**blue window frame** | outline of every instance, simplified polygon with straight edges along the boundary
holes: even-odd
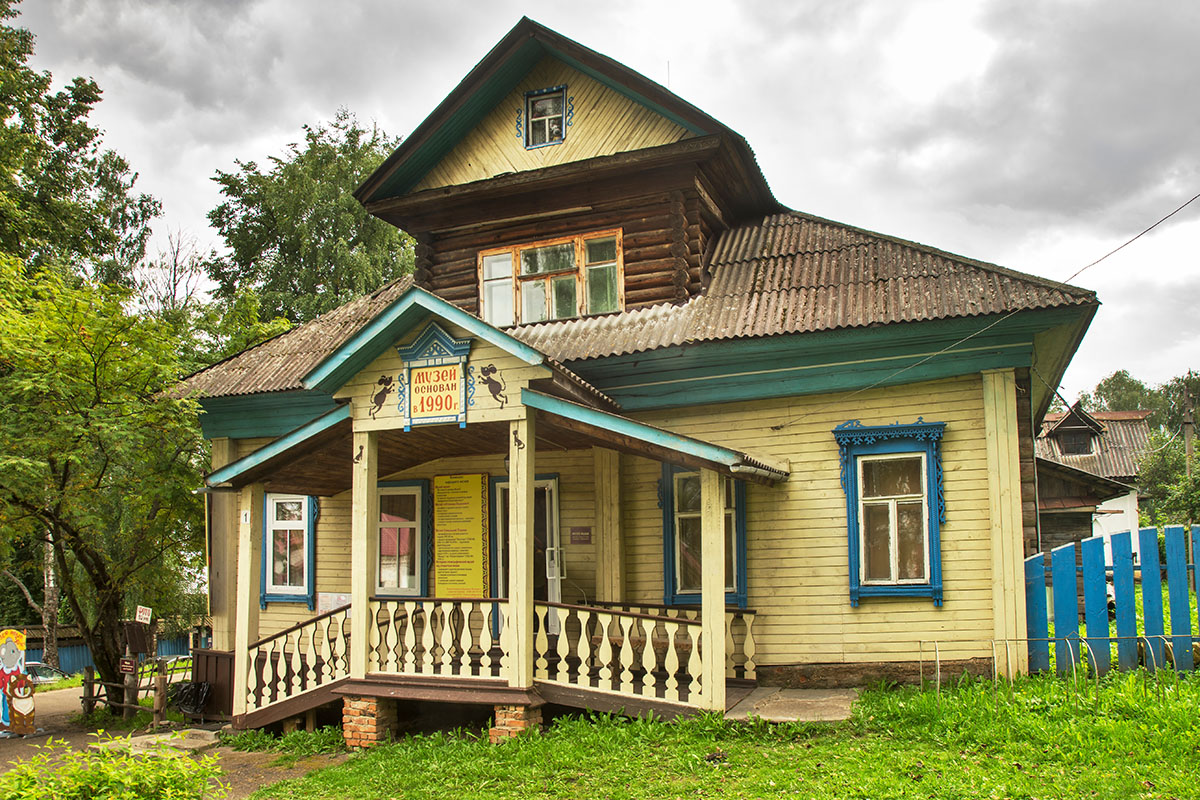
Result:
[[[263,542],[260,591],[260,607],[265,609],[268,602],[306,603],[310,610],[315,609],[315,527],[319,512],[317,498],[309,496],[268,493],[264,500],[263,527]]]
[[[566,127],[570,125],[569,102],[566,93],[566,84],[528,92],[525,95],[525,149],[533,149],[562,143],[565,139]]]
[[[943,597],[940,546],[940,527],[946,520],[940,445],[946,423],[927,423],[921,417],[914,423],[865,427],[859,420],[848,420],[832,430],[840,450],[841,481],[847,505],[850,599],[853,607],[864,597],[910,596],[929,597],[940,607]]]
[[[696,470],[663,463],[660,487],[663,522],[664,604],[669,605],[695,605],[701,602],[699,587],[700,565],[700,506],[699,491],[700,473]],[[745,483],[723,477],[725,492],[726,538],[726,604],[745,608],[747,601],[746,555]]]
[[[377,547],[376,582],[375,591],[378,595],[393,596],[428,596],[428,575],[432,564],[433,504],[429,481],[424,479],[385,481],[377,483],[380,519],[376,522]]]

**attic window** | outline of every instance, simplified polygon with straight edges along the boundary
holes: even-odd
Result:
[[[1086,430],[1070,430],[1059,433],[1059,443],[1061,451],[1064,455],[1083,455],[1092,453],[1091,433]]]
[[[533,91],[526,93],[526,118],[525,147],[529,149],[561,143],[565,136],[566,96],[566,85]]]

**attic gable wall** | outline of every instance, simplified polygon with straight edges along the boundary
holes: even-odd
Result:
[[[524,171],[677,142],[692,136],[684,128],[653,111],[627,98],[551,56],[545,56],[507,96],[473,129],[414,187],[413,191],[457,185],[490,178],[501,174]],[[518,111],[524,120],[525,92],[566,84],[573,112],[563,143],[527,150],[517,127]]]

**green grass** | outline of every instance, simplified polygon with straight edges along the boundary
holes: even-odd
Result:
[[[267,752],[275,752],[282,754],[271,763],[277,766],[289,767],[301,759],[316,755],[341,753],[347,750],[341,730],[335,727],[324,727],[311,732],[299,730],[276,736],[264,730],[249,730],[223,734],[221,738],[222,745],[238,751]]]
[[[79,674],[63,678],[50,684],[44,684],[37,687],[36,691],[41,692],[52,691],[71,688],[82,688],[83,674]]]
[[[346,763],[260,790],[254,798],[430,798],[677,798],[682,797],[957,798],[1195,798],[1200,792],[1200,678],[1156,680],[1136,672],[1107,678],[1084,694],[1073,693],[1069,681],[1037,677],[995,690],[990,681],[967,682],[936,693],[911,689],[867,691],[858,703],[851,721],[840,725],[731,723],[710,716],[671,724],[605,717],[559,719],[547,732],[492,746],[478,733],[461,732],[413,737],[351,757]]]

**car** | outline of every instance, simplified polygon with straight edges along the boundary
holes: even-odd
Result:
[[[26,672],[31,682],[36,685],[40,685],[51,684],[64,679],[72,677],[61,670],[39,662],[27,662],[25,666]]]

